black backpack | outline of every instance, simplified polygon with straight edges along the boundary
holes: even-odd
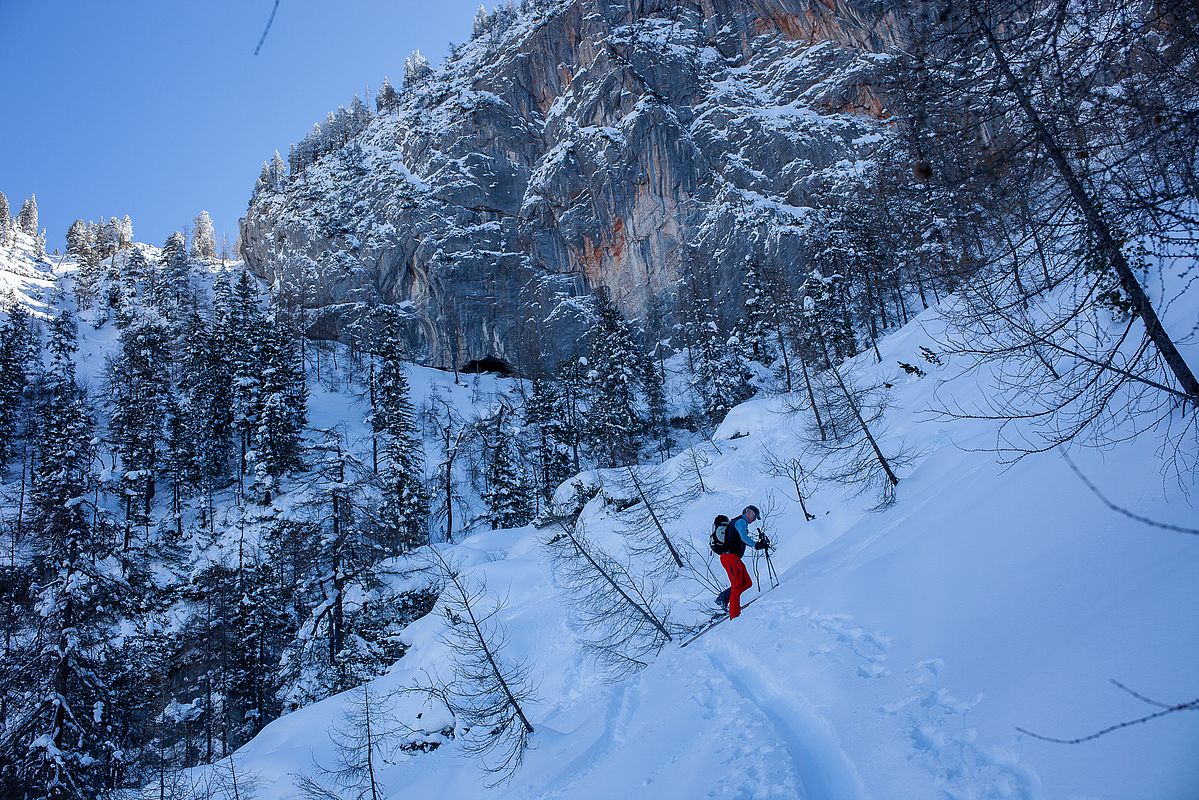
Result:
[[[714,520],[712,530],[710,537],[710,548],[714,554],[721,555],[729,551],[726,541],[726,533],[730,520],[726,515],[717,515]]]

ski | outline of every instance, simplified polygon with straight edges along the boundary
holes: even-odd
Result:
[[[721,623],[730,619],[726,611],[718,615],[704,627],[681,644],[680,648],[687,646],[708,632]],[[772,587],[757,595],[749,601],[742,603],[741,607],[743,611],[775,587]]]

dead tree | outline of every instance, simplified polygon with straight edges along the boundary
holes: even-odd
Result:
[[[562,590],[580,634],[583,647],[595,658],[597,663],[615,677],[647,665],[649,659],[673,638],[669,629],[669,612],[657,595],[652,583],[638,577],[626,566],[594,543],[573,523],[565,519],[558,519],[551,538],[546,543],[552,555],[555,579]]]
[[[652,523],[652,527],[666,552],[675,565],[680,569],[684,567],[684,561],[664,526],[663,516],[675,513],[683,507],[689,498],[668,493],[669,481],[661,473],[644,475],[639,475],[639,470],[629,466],[625,468],[625,475],[628,479],[628,486],[641,502],[636,508],[643,515],[637,526],[638,533],[645,528],[645,516]]]
[[[817,518],[807,510],[804,495],[809,474],[808,470],[804,468],[802,459],[797,456],[783,456],[766,446],[762,452],[762,464],[766,473],[775,477],[785,478],[792,482],[797,499],[805,516],[805,521],[811,521]]]
[[[394,709],[390,698],[380,696],[366,684],[356,690],[339,723],[335,723],[328,734],[336,754],[336,763],[329,767],[314,762],[316,774],[300,776],[296,782],[301,795],[309,800],[386,800],[388,794],[379,772],[394,752],[396,735],[400,728],[394,719]]]
[[[711,458],[697,446],[691,446],[681,456],[683,475],[692,483],[694,493],[706,494],[711,491],[705,480],[711,472]]]
[[[484,587],[472,584],[457,567],[434,548],[429,548],[445,583],[442,600],[446,623],[441,639],[452,655],[452,679],[442,683],[439,694],[453,714],[464,753],[478,760],[484,770],[495,777],[492,787],[510,780],[523,761],[534,728],[523,707],[534,699],[534,690],[528,664],[508,662],[503,655],[508,639],[497,617],[505,606],[500,598],[487,595]]]
[[[254,800],[258,795],[258,789],[263,781],[258,773],[244,771],[237,762],[235,755],[230,755],[217,764],[213,765],[203,786],[197,787],[197,797],[207,800]]]
[[[1087,190],[1065,154],[1065,145],[1036,107],[1022,80],[1016,76],[1006,49],[976,2],[967,2],[968,15],[985,42],[1002,79],[1000,83],[1015,99],[1026,123],[1035,134],[1036,139],[1052,163],[1057,179],[1063,184],[1095,242],[1096,254],[1104,265],[1115,273],[1133,311],[1143,322],[1146,333],[1174,378],[1192,404],[1199,405],[1199,382],[1164,329],[1154,308],[1127,259],[1119,237],[1100,211],[1100,200]]]
[[[818,376],[817,390],[830,423],[829,428],[839,433],[820,441],[815,430],[808,435],[810,449],[817,456],[820,475],[824,480],[858,487],[862,491],[875,491],[880,499],[877,508],[883,508],[894,501],[894,491],[899,481],[892,464],[906,462],[907,454],[902,450],[890,456],[884,454],[878,440],[886,408],[885,398],[880,387],[861,387],[851,377],[847,380],[835,365]]]
[[[426,432],[431,430],[440,445],[442,456],[434,471],[432,492],[439,498],[440,515],[444,515],[446,527],[444,540],[452,543],[454,527],[454,503],[458,496],[455,480],[454,467],[466,444],[478,433],[478,428],[464,420],[444,397],[435,394],[422,414]]]
[[[1153,431],[1165,440],[1166,470],[1181,473],[1199,468],[1195,442],[1199,384],[1161,322],[1160,312],[1195,279],[1193,265],[1176,275],[1166,265],[1195,263],[1194,212],[1199,122],[1185,110],[1194,90],[1195,26],[1177,4],[1130,5],[1109,0],[1067,3],[1002,0],[949,0],[911,15],[922,53],[905,58],[913,83],[926,87],[921,139],[948,142],[959,155],[943,177],[933,170],[931,181],[977,208],[973,253],[979,260],[949,311],[948,351],[994,387],[980,405],[966,408],[946,402],[945,414],[1000,421],[999,451],[1010,459],[1080,440],[1103,444]],[[1157,271],[1164,293],[1158,307],[1141,284]]]

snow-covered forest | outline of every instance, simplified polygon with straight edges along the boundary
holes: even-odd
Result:
[[[526,0],[477,13],[469,40],[436,67],[415,52],[373,98],[355,98],[262,167],[237,241],[218,236],[206,211],[161,243],[139,242],[129,216],[73,222],[62,252],[48,253],[35,196],[0,214],[0,797],[213,800],[260,798],[1191,798],[1199,795],[1199,648],[1197,482],[1199,475],[1199,15],[1174,3],[954,1],[886,10],[870,4],[732,0],[715,8],[599,0]],[[746,611],[731,622],[715,601],[730,580],[708,545],[714,518],[755,506]]]

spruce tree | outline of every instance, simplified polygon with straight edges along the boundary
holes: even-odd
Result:
[[[560,382],[549,378],[537,378],[532,381],[531,396],[525,408],[526,421],[538,434],[538,461],[537,490],[545,501],[552,499],[554,491],[573,474],[572,463],[572,439],[570,429],[570,417],[566,393]]]
[[[21,207],[17,221],[18,228],[23,232],[30,236],[37,236],[39,229],[38,209],[36,199],[36,195],[31,195],[28,199],[24,201]]]
[[[17,430],[17,424],[25,391],[32,358],[35,349],[30,315],[22,306],[14,304],[8,311],[8,318],[0,328],[0,471],[5,467],[12,456]]]
[[[104,310],[111,311],[124,326],[131,321],[133,312],[130,301],[126,295],[127,283],[122,273],[122,264],[113,256],[104,273],[100,294]]]
[[[265,337],[266,323],[260,307],[260,296],[257,281],[243,269],[228,298],[217,298],[228,304],[226,308],[215,309],[218,320],[214,335],[227,350],[232,378],[231,393],[232,424],[239,443],[239,479],[244,480],[248,466],[246,458],[251,448],[258,421],[261,404],[262,370],[261,348]]]
[[[777,338],[775,334],[779,323],[777,316],[777,307],[767,288],[765,280],[757,263],[752,260],[748,260],[744,276],[745,296],[745,329],[744,343],[749,347],[753,360],[768,366],[772,363],[776,353]]]
[[[426,57],[418,50],[414,50],[403,62],[404,78],[404,85],[407,86],[419,84],[432,74],[432,68]]]
[[[0,191],[0,246],[6,245],[9,241],[12,224],[10,204],[5,194]]]
[[[231,722],[230,741],[235,748],[252,739],[266,724],[283,713],[277,693],[279,686],[278,664],[286,643],[286,635],[295,629],[282,598],[279,583],[270,564],[255,559],[238,570],[230,600],[231,624],[236,643],[229,654],[227,686],[227,702],[232,706],[228,715]]]
[[[383,81],[376,98],[376,109],[378,113],[383,114],[389,113],[398,108],[400,101],[400,97],[386,76]]]
[[[109,258],[117,252],[119,248],[121,221],[114,217],[110,217],[107,221],[103,221],[99,224],[95,244],[100,259]]]
[[[192,655],[189,665],[192,678],[184,687],[186,697],[196,698],[198,709],[198,761],[209,763],[227,754],[232,746],[229,721],[236,713],[230,698],[230,655],[237,647],[237,632],[235,628],[235,608],[238,584],[237,569],[221,561],[209,560],[193,569],[181,591],[181,598],[195,609],[185,634]]]
[[[51,357],[41,409],[37,445],[37,479],[33,488],[31,525],[37,532],[37,563],[42,566],[35,585],[40,621],[37,631],[41,642],[36,685],[19,717],[24,723],[5,730],[0,745],[0,761],[10,760],[23,798],[84,798],[101,796],[112,752],[108,727],[113,710],[107,703],[105,647],[119,584],[111,577],[119,572],[111,553],[111,536],[93,526],[86,502],[94,479],[91,473],[93,426],[74,372],[75,324],[65,311],[51,324]]]
[[[154,304],[161,308],[180,304],[183,297],[189,294],[189,267],[185,236],[180,232],[174,232],[169,236],[160,252],[158,274],[155,281],[155,291],[152,299]]]
[[[611,301],[601,296],[597,302],[599,312],[590,347],[588,377],[592,388],[589,421],[589,437],[593,449],[602,465],[609,467],[632,463],[637,455],[639,438],[645,427],[640,408],[639,398],[647,368],[651,368],[644,352],[636,342],[631,328]]]
[[[167,436],[166,425],[172,400],[170,336],[165,323],[151,311],[121,332],[119,352],[109,366],[108,375],[111,432],[121,458],[123,492],[125,499],[125,547],[130,545],[133,525],[148,523],[153,502],[160,456]]]
[[[120,222],[118,228],[118,238],[117,242],[118,250],[122,251],[131,247],[133,243],[133,223],[129,215],[125,215]]]
[[[262,497],[269,502],[279,477],[300,464],[300,438],[306,419],[306,390],[304,373],[295,344],[295,336],[277,311],[274,321],[266,327],[259,353],[261,368],[261,383],[258,397],[259,407],[253,442],[255,480]]]
[[[559,399],[559,404],[562,436],[570,451],[571,472],[577,473],[582,468],[581,449],[589,434],[587,418],[591,399],[592,387],[588,377],[590,366],[586,356],[566,360],[559,364],[553,377]]]
[[[195,218],[192,238],[191,257],[201,260],[210,260],[216,258],[216,245],[215,234],[211,218],[206,210],[202,210]]]
[[[253,195],[255,198],[260,194],[271,186],[270,171],[268,163],[264,161],[261,168],[259,176],[255,184]]]
[[[77,260],[78,268],[75,275],[74,290],[77,304],[80,310],[92,309],[98,295],[102,268],[102,257],[97,240],[100,228],[93,223],[76,220],[69,228],[67,234],[67,255]]]
[[[70,225],[66,234],[66,256],[80,262],[87,260],[93,255],[95,248],[94,233],[88,224],[83,219],[76,219]]]
[[[746,380],[746,362],[749,356],[742,348],[742,339],[735,333],[722,332],[715,300],[709,293],[708,284],[691,268],[684,271],[681,289],[681,306],[687,310],[679,326],[688,345],[691,373],[691,386],[701,405],[700,411],[706,425],[713,426],[720,422],[732,407],[749,396]]]
[[[132,248],[129,253],[126,260],[124,274],[128,281],[139,281],[148,279],[149,265],[141,248]]]
[[[806,350],[820,355],[821,369],[826,369],[836,363],[856,354],[856,340],[850,320],[845,290],[840,274],[825,275],[819,270],[812,270],[799,291],[803,301],[801,312],[805,334]]]
[[[375,406],[370,418],[371,429],[381,442],[383,495],[380,511],[382,522],[392,533],[390,545],[394,552],[403,552],[427,543],[427,493],[424,481],[424,460],[408,383],[404,370],[402,346],[398,321],[392,313],[385,322],[375,354],[379,362],[376,381]]]
[[[178,382],[180,411],[187,430],[178,432],[179,441],[187,441],[187,453],[194,462],[190,468],[180,467],[181,471],[207,490],[212,491],[228,473],[230,440],[232,435],[232,380],[228,350],[225,345],[229,340],[227,330],[219,335],[210,328],[195,307],[190,308],[182,324],[179,345],[179,375]],[[229,293],[228,283],[221,277],[216,283],[217,308],[227,308]],[[213,316],[219,321],[225,319],[223,311]]]
[[[484,438],[488,461],[486,488],[483,498],[488,507],[487,521],[492,529],[519,527],[528,523],[532,513],[529,488],[518,459],[513,442],[513,432],[506,421],[505,414],[501,411],[491,423],[484,426],[490,429],[490,435]]]

